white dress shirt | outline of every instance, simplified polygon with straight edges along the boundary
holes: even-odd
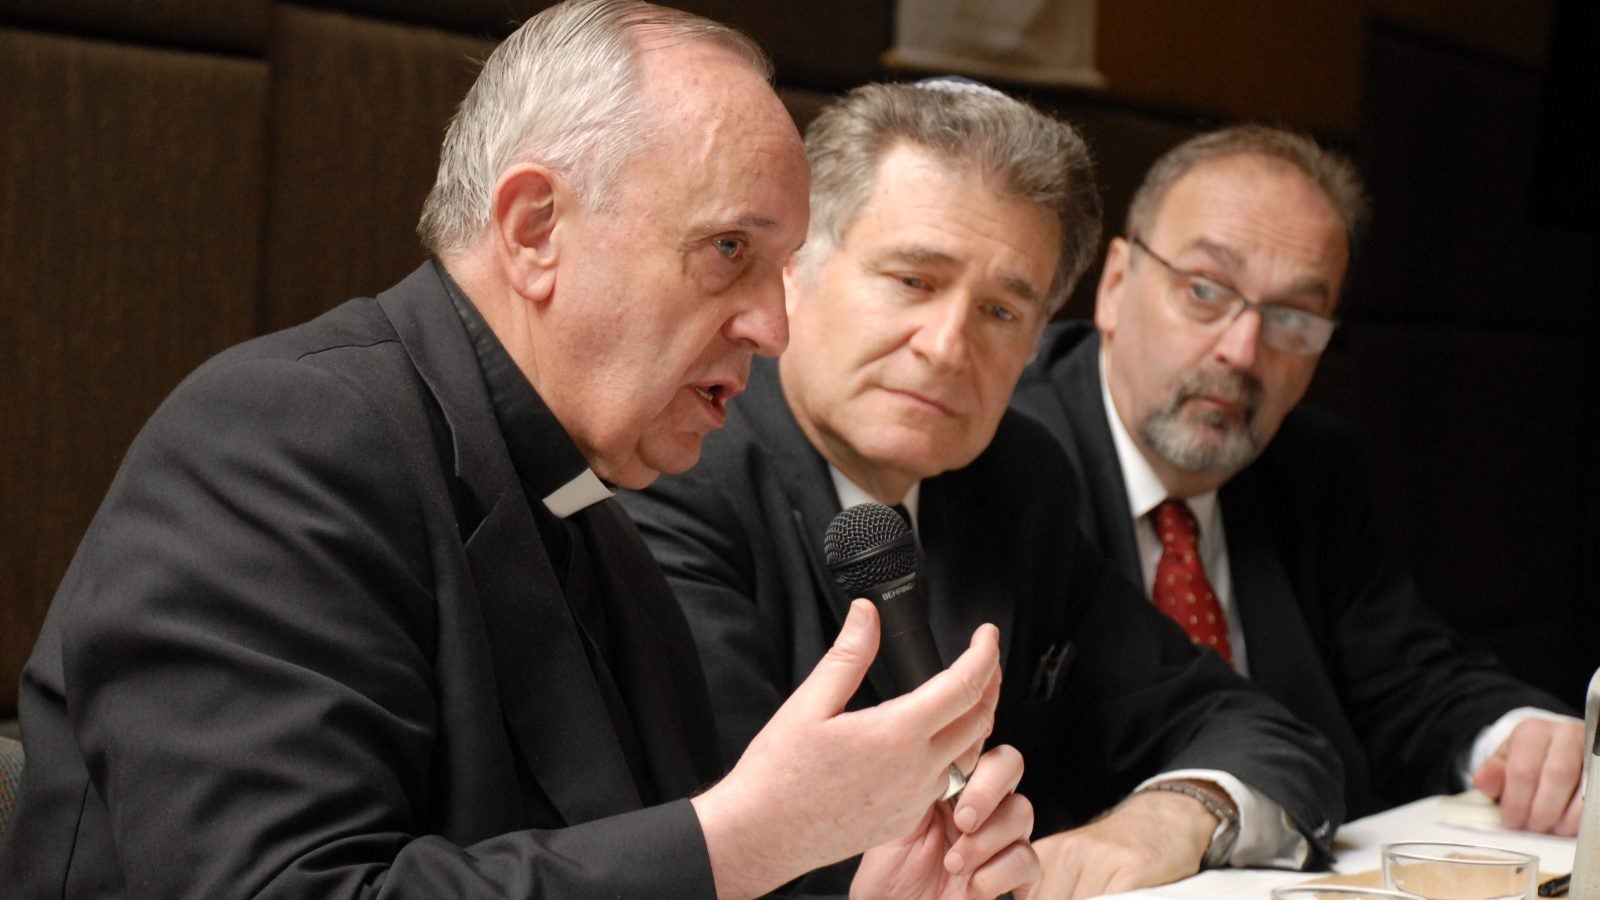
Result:
[[[1148,596],[1162,547],[1150,513],[1169,495],[1122,423],[1110,393],[1103,350],[1100,355],[1102,399],[1123,477],[1136,540],[1143,588]],[[1235,608],[1223,515],[1215,490],[1186,499],[1199,527],[1198,544],[1203,568],[1226,618],[1235,671],[1248,678],[1249,653],[1240,616]],[[1571,718],[1529,706],[1509,711],[1480,733],[1455,763],[1460,789],[1470,786],[1472,773],[1500,747],[1518,723],[1533,717],[1568,722]],[[1302,859],[1305,849],[1303,838],[1299,852]],[[1266,804],[1272,802],[1257,794]]]

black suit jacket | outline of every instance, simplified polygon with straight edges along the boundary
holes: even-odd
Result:
[[[432,263],[377,298],[352,301],[308,324],[233,348],[199,368],[162,404],[130,449],[59,590],[22,681],[21,720],[30,763],[0,870],[8,897],[58,896],[711,897],[714,892],[702,833],[686,799],[641,810],[640,793],[494,419],[475,355]],[[682,798],[717,774],[705,689],[682,616],[625,514],[610,500],[579,515],[606,589],[630,597],[611,627],[616,663],[610,673],[644,744],[644,781],[662,798]]]
[[[1220,489],[1236,609],[1244,634],[1252,680],[1330,738],[1344,760],[1349,814],[1355,818],[1423,795],[1461,790],[1455,761],[1482,729],[1510,710],[1525,705],[1566,711],[1559,701],[1510,677],[1489,655],[1470,650],[1421,601],[1411,580],[1388,558],[1374,527],[1360,452],[1347,426],[1327,414],[1303,407],[1292,411],[1265,452]],[[1013,406],[1041,421],[1068,452],[1071,472],[1091,502],[1081,508],[1082,522],[1118,567],[1136,583],[1142,579],[1124,482],[1102,401],[1097,332],[1089,322],[1052,324],[1015,394]]]
[[[1078,825],[1112,805],[1146,777],[1185,766],[1229,771],[1274,798],[1321,847],[1342,815],[1337,760],[1320,738],[1234,675],[1214,655],[1197,652],[1175,625],[1152,609],[1079,532],[1072,514],[1078,502],[1069,479],[1036,477],[1066,465],[1057,446],[1034,423],[1008,412],[989,448],[967,467],[921,483],[917,532],[924,554],[919,576],[940,653],[948,663],[966,647],[974,628],[987,620],[1000,627],[1004,672],[994,740],[1018,746],[1028,761],[1022,789],[1035,805],[1040,835]],[[822,539],[839,506],[824,460],[808,443],[783,398],[774,363],[757,359],[746,394],[733,403],[726,429],[708,437],[700,463],[685,475],[661,478],[646,492],[621,495],[689,616],[711,688],[726,759],[731,762],[832,643],[850,603],[826,570]],[[1070,646],[1072,659],[1055,674],[1055,684],[1040,684],[1041,662]],[[876,666],[855,702],[869,705],[887,694]]]

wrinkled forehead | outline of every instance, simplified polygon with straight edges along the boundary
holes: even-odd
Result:
[[[1160,252],[1175,256],[1199,249],[1207,251],[1226,270],[1243,270],[1266,265],[1293,268],[1298,276],[1318,276],[1336,288],[1342,282],[1349,259],[1348,237],[1338,210],[1331,199],[1310,177],[1288,161],[1257,155],[1234,155],[1199,163],[1174,182],[1158,208],[1146,240],[1154,242]]]
[[[742,57],[710,39],[700,38],[681,43],[666,42],[643,54],[644,130],[623,177],[636,190],[652,196],[670,192],[695,205],[769,202],[781,207],[766,214],[804,214],[810,174],[797,128],[763,74]],[[797,180],[800,194],[792,192]]]
[[[685,142],[722,148],[723,152],[754,142],[767,142],[804,160],[804,151],[797,127],[764,75],[743,57],[708,37],[662,43],[641,55],[643,102],[650,131],[667,141]]]

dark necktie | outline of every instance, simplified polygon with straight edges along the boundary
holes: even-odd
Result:
[[[1227,625],[1221,606],[1206,575],[1199,555],[1197,522],[1183,500],[1167,499],[1152,512],[1163,551],[1156,568],[1153,598],[1158,608],[1181,626],[1195,644],[1210,647],[1231,665],[1232,657]]]
[[[903,504],[895,504],[890,508],[906,523],[907,527],[914,530],[914,526],[908,508]]]

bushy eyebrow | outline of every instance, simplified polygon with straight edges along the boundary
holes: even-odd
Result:
[[[920,244],[892,248],[882,255],[883,259],[909,263],[914,265],[925,264],[948,266],[960,266],[960,260],[948,254]],[[1035,304],[1041,303],[1039,291],[1025,278],[1019,274],[1007,272],[1001,275],[1001,285],[1005,291],[1025,301]]]

